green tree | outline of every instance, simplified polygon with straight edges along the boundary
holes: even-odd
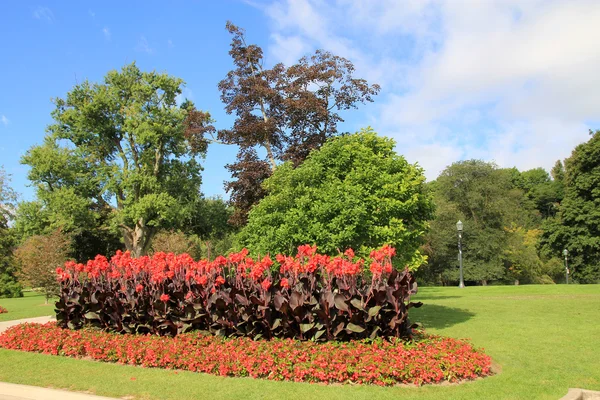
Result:
[[[505,228],[507,235],[507,242],[504,251],[503,258],[506,270],[506,275],[508,279],[513,279],[516,286],[522,282],[531,283],[537,283],[542,274],[543,263],[538,254],[536,247],[541,230],[535,229],[528,230],[520,227]]]
[[[565,162],[564,180],[565,188],[564,198],[556,218],[548,221],[544,226],[544,233],[542,239],[542,249],[549,256],[559,256],[564,248],[569,249],[569,260],[573,278],[583,283],[595,283],[600,282],[600,131],[590,132],[591,139],[575,148],[571,155]]]
[[[552,179],[549,173],[542,168],[535,168],[527,171],[520,172],[514,169],[515,173],[518,177],[514,181],[516,187],[523,190],[528,199],[532,201],[542,218],[547,218],[555,215],[558,210],[559,204],[562,200],[563,194],[563,184],[560,180]]]
[[[37,200],[20,203],[17,208],[14,229],[20,243],[34,235],[48,235],[58,229],[71,237],[73,244],[70,255],[79,261],[84,262],[98,254],[109,254],[122,247],[117,230],[110,228],[110,221],[113,215],[110,207],[104,206],[105,202],[100,202],[96,199],[102,199],[102,190],[98,180],[93,178],[90,173],[94,167],[84,159],[79,157],[73,149],[59,147],[55,141],[47,138],[42,145],[32,147],[22,158],[22,162],[32,167],[28,176],[36,188]]]
[[[464,224],[463,240],[464,276],[466,281],[479,281],[484,284],[491,280],[501,280],[505,278],[504,256],[508,238],[505,228],[515,226],[529,228],[534,225],[535,217],[533,209],[521,190],[514,187],[514,171],[497,168],[495,164],[477,160],[468,160],[455,163],[446,168],[431,185],[435,203],[438,209],[436,219],[431,222],[431,230],[428,236],[429,250],[431,255],[429,264],[424,270],[441,276],[441,281],[458,281],[457,241],[456,222],[460,219]]]
[[[14,236],[9,228],[9,223],[13,218],[16,199],[16,194],[9,185],[10,177],[0,166],[0,297],[18,297],[22,296],[21,287],[17,281],[16,276],[16,268],[12,250],[15,246],[15,240]]]
[[[186,108],[178,107],[175,99],[182,92],[183,80],[163,73],[141,71],[134,63],[123,67],[122,71],[110,71],[102,83],[84,82],[75,86],[64,99],[54,99],[56,108],[52,113],[55,123],[49,126],[44,144],[31,148],[22,161],[31,167],[29,177],[38,187],[38,197],[47,213],[51,226],[58,225],[69,231],[70,227],[85,224],[107,226],[119,231],[126,247],[135,256],[145,254],[149,249],[153,235],[161,228],[178,226],[188,211],[188,207],[200,195],[201,169],[196,157],[205,155],[207,141],[184,128],[184,122],[193,105],[186,101]],[[202,123],[210,123],[210,116],[206,116]]]
[[[240,243],[249,247],[251,251],[262,254],[282,252],[291,254],[296,246],[306,243],[317,244],[321,251],[331,254],[350,247],[363,255],[387,242],[397,248],[399,262],[413,266],[422,264],[423,259],[419,247],[433,213],[433,206],[430,197],[424,193],[424,176],[421,168],[411,164],[394,152],[394,140],[380,137],[368,127],[356,134],[332,138],[320,149],[312,152],[303,164],[294,169],[290,162],[276,168],[274,174],[265,182],[264,187],[268,194],[250,213],[248,223],[240,233]]]
[[[440,284],[448,284],[450,280],[455,278],[459,275],[454,276],[450,270],[453,268],[458,268],[458,240],[456,228],[456,224],[458,220],[464,221],[465,217],[458,210],[455,204],[446,200],[443,196],[438,195],[435,189],[435,181],[428,184],[428,189],[432,194],[435,206],[435,219],[431,221],[431,227],[425,236],[425,245],[423,249],[424,253],[428,256],[428,262],[420,267],[416,272],[416,277],[419,283]]]
[[[238,229],[229,222],[234,212],[232,206],[219,197],[211,198],[199,198],[195,201],[193,209],[185,223],[183,229],[188,235],[192,235],[198,238],[202,244],[202,255],[211,259],[227,252],[231,249],[233,236]]]

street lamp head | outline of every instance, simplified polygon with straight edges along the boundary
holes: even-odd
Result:
[[[565,248],[563,251],[563,255],[566,257],[568,254],[568,250]]]
[[[459,220],[456,225],[456,227],[458,231],[458,232],[462,232],[463,230],[463,223]]]

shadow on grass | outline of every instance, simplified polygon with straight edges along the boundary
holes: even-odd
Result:
[[[468,310],[432,304],[424,304],[423,306],[417,309],[411,309],[410,312],[409,317],[412,322],[420,323],[424,329],[430,328],[441,329],[465,322],[476,315]]]
[[[423,294],[418,294],[411,297],[414,301],[436,300],[452,299],[456,299],[461,298],[464,296],[456,295],[449,296],[447,295]]]

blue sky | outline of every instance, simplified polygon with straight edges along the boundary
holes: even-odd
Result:
[[[51,122],[52,98],[63,96],[75,83],[87,79],[98,82],[109,71],[135,60],[142,69],[165,71],[186,80],[185,95],[214,116],[218,128],[229,127],[233,120],[224,113],[216,85],[232,66],[228,53],[230,38],[223,26],[228,19],[247,30],[248,39],[264,48],[269,66],[280,61],[289,64],[320,47],[352,60],[357,68],[356,75],[380,84],[383,90],[374,103],[346,114],[342,130],[353,131],[368,125],[397,141],[397,151],[423,167],[429,179],[434,179],[445,166],[460,159],[477,158],[497,162],[500,166],[526,169],[541,166],[549,169],[557,159],[567,158],[574,146],[588,139],[587,130],[600,127],[600,2],[596,1],[438,0],[407,1],[387,0],[319,0],[243,1],[225,0],[221,1],[128,2],[120,1],[0,2],[0,163],[12,177],[12,186],[25,199],[33,198],[33,190],[27,186],[27,168],[19,163],[20,156],[31,146],[42,141],[45,127]],[[235,159],[235,149],[211,144],[205,164],[203,191],[208,195],[223,195],[223,183],[229,176],[223,165]]]

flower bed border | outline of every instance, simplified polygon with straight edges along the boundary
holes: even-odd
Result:
[[[132,365],[199,372],[222,376],[241,377],[246,376],[271,380],[322,383],[352,383],[391,386],[401,384],[419,385],[432,383],[457,382],[479,378],[491,374],[491,358],[473,347],[468,341],[419,333],[419,340],[405,341],[398,339],[385,340],[319,343],[289,339],[279,339],[255,341],[248,338],[223,338],[196,332],[183,334],[173,337],[162,337],[154,335],[126,335],[104,332],[96,329],[70,330],[62,329],[54,323],[41,324],[24,324],[12,327],[0,335],[0,347],[9,349],[81,358]]]

